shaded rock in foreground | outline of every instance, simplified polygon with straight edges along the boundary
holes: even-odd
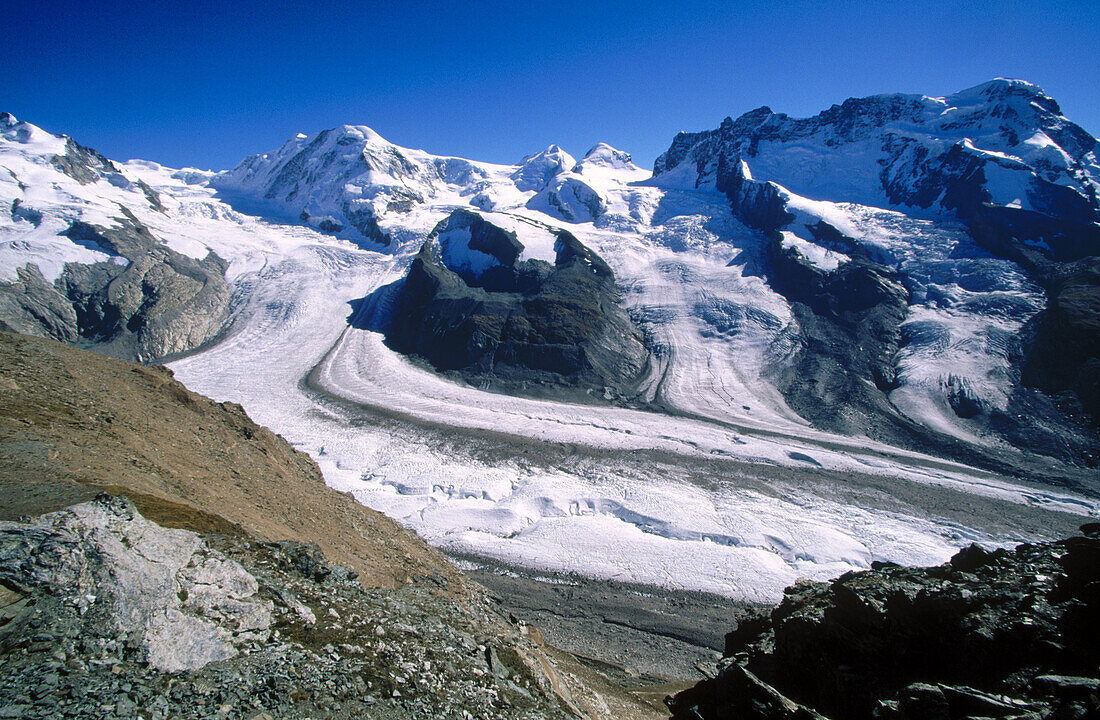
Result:
[[[1100,534],[1095,526],[1084,526],[1089,536],[992,552],[971,545],[945,565],[932,568],[906,568],[882,564],[869,571],[847,574],[832,583],[800,583],[788,589],[782,603],[769,613],[745,621],[727,636],[726,652],[718,676],[667,700],[675,718],[743,718],[810,717],[805,715],[775,713],[747,700],[765,682],[792,702],[839,720],[998,717],[1060,718],[1096,717],[1100,710]],[[760,684],[745,679],[759,676]]]

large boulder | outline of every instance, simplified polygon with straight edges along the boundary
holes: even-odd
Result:
[[[236,656],[242,646],[268,639],[272,623],[272,603],[259,595],[258,581],[234,561],[213,550],[194,532],[164,528],[143,518],[128,500],[102,495],[98,499],[42,516],[30,523],[0,521],[0,581],[42,598],[42,602],[60,605],[58,623],[99,635],[115,636],[119,645],[140,649],[141,658],[160,671],[171,672],[200,668],[208,663]],[[0,630],[0,643],[32,618],[19,615]]]

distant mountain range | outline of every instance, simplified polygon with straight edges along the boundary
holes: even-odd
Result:
[[[690,207],[692,190],[723,194],[736,220],[763,236],[754,252],[744,249],[741,275],[759,273],[766,279],[766,301],[688,307],[702,337],[747,335],[769,345],[768,362],[731,353],[731,363],[751,362],[793,410],[824,429],[865,433],[882,421],[879,431],[891,443],[922,446],[927,429],[963,436],[992,433],[1034,450],[1086,460],[1095,443],[1082,442],[1073,429],[1092,423],[1100,410],[1100,360],[1097,360],[1097,255],[1100,254],[1100,180],[1095,138],[1061,115],[1058,104],[1037,86],[1018,80],[995,80],[944,98],[892,94],[850,100],[804,120],[760,108],[709,131],[679,134],[649,173],[635,166],[628,154],[599,143],[579,163],[555,145],[506,167],[396,147],[362,125],[298,136],[223,173],[176,172],[181,180],[216,190],[234,209],[302,224],[381,252],[413,254],[459,217],[508,238],[524,253],[525,242],[550,242],[543,262],[556,263],[552,241],[537,240],[538,232],[569,233],[573,227],[652,239],[673,247],[709,223],[731,224],[724,211]],[[152,234],[140,213],[166,215],[159,193],[141,178],[143,164],[120,166],[66,138],[3,115],[3,327],[98,346],[116,355],[150,359],[189,349],[211,339],[227,318],[229,295],[219,254],[173,250],[172,223]],[[651,404],[665,322],[645,302],[620,307],[615,286],[581,297],[569,283],[555,282],[555,299],[545,298],[542,279],[528,287],[493,288],[455,266],[455,251],[432,259],[449,294],[467,297],[455,307],[424,310],[431,297],[410,298],[406,289],[394,347],[426,357],[438,367],[515,386],[515,379],[614,387],[616,397]],[[596,359],[598,345],[627,358],[627,365]],[[468,258],[493,256],[483,248],[461,251]],[[629,350],[611,337],[635,337]]]

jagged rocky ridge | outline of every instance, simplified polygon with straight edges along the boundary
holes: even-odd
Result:
[[[621,304],[613,273],[606,263],[567,231],[543,226],[529,228],[526,237],[541,235],[542,257],[532,257],[515,232],[499,227],[476,212],[456,210],[436,227],[417,255],[397,293],[386,334],[388,343],[398,351],[423,357],[440,371],[456,371],[471,380],[520,390],[530,385],[564,385],[597,390],[602,394],[627,397],[645,365],[647,354],[640,334]]]
[[[10,201],[11,221],[45,231],[55,225],[59,234],[86,251],[91,262],[64,262],[54,276],[44,277],[42,262],[15,267],[16,282],[0,282],[0,329],[42,336],[88,347],[119,358],[151,360],[195,348],[214,337],[229,315],[230,290],[225,278],[227,263],[212,251],[197,259],[173,250],[158,239],[122,201],[143,204],[153,211],[164,212],[159,195],[143,181],[130,179],[111,160],[65,136],[50,136],[6,113],[0,116],[2,139],[17,150],[26,145],[19,171],[7,168],[14,196]],[[80,207],[64,209],[48,206],[54,199],[42,194],[40,185],[28,186],[18,174],[52,175],[55,188],[74,182],[96,195],[95,186],[110,186],[114,199],[105,202],[102,220],[92,223],[82,218]]]
[[[985,718],[1086,718],[1100,714],[1100,525],[1082,526],[1085,536],[991,552],[975,545],[961,551],[947,564],[932,568],[906,568],[883,563],[868,572],[848,573],[832,583],[800,583],[788,589],[781,605],[744,621],[726,637],[726,652],[716,677],[666,700],[675,718],[807,719],[823,715],[836,720],[871,718],[906,720]]]
[[[898,352],[915,339],[913,325],[904,325],[910,306],[929,303],[927,280],[913,275],[896,256],[845,228],[845,212],[820,212],[820,200],[896,209],[914,216],[963,220],[976,246],[1020,265],[1047,294],[1047,306],[1037,316],[1026,310],[1019,317],[1030,318],[1015,337],[999,339],[1012,374],[1013,393],[1004,408],[956,379],[948,378],[943,393],[955,413],[1018,445],[1045,454],[1095,461],[1095,426],[1100,414],[1097,383],[1100,292],[1096,270],[1100,248],[1099,168],[1095,138],[1060,114],[1059,105],[1036,86],[1017,80],[996,80],[944,98],[891,94],[848,100],[811,118],[797,119],[761,107],[706,133],[680,133],[654,166],[655,182],[664,186],[711,187],[727,195],[736,216],[768,236],[766,273],[770,284],[790,301],[798,324],[799,350],[772,377],[792,407],[817,425],[846,432],[867,428],[896,444],[923,447],[954,442],[917,425],[891,405]],[[952,254],[964,265],[974,251]],[[1082,445],[1071,439],[1083,435],[1094,436]],[[1003,314],[1007,308],[989,308],[990,315]]]

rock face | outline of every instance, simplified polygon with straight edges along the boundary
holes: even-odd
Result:
[[[1100,424],[1100,225],[1063,217],[1053,217],[1020,209],[985,206],[975,213],[970,222],[970,231],[981,245],[998,256],[1009,258],[1028,270],[1046,290],[1048,297],[1047,307],[1029,323],[1025,337],[1022,381],[1025,386],[1036,388],[1050,395],[1069,399],[1070,410],[1077,406]]]
[[[422,356],[440,371],[454,371],[472,381],[519,387],[526,383],[570,386],[628,395],[648,356],[640,335],[622,306],[613,275],[607,264],[568,232],[544,226],[525,229],[528,245],[520,242],[515,231],[504,229],[477,213],[457,209],[433,231],[411,266],[398,295],[386,336],[390,345],[401,352]]]
[[[92,264],[70,263],[57,281],[48,284],[34,265],[18,270],[20,282],[0,285],[0,329],[48,337],[92,348],[117,358],[147,361],[189,350],[214,337],[228,317],[230,292],[224,277],[226,263],[213,252],[199,262],[162,245],[132,214],[125,210],[117,225],[108,229],[77,221],[66,232],[75,242],[96,246],[112,256],[112,261]]]
[[[895,355],[902,342],[901,326],[908,306],[908,294],[899,273],[858,252],[849,252],[850,261],[828,273],[805,261],[794,248],[783,248],[781,236],[776,233],[767,245],[767,256],[772,270],[771,285],[790,300],[801,332],[801,342],[790,362],[773,370],[774,380],[789,402],[816,425],[847,433],[866,432],[866,416],[885,416],[895,423],[903,423],[890,406],[886,394],[896,386]],[[888,435],[882,427],[880,437]]]
[[[485,710],[500,718],[610,717],[607,706],[587,708],[573,700],[566,682],[537,644],[537,629],[497,619],[484,599],[460,605],[437,588],[409,586],[398,592],[364,590],[348,567],[331,564],[314,544],[249,540],[232,534],[204,538],[188,531],[166,529],[142,518],[128,501],[106,495],[26,523],[0,522],[0,707],[8,718],[84,718],[153,716],[191,718],[319,717],[464,717]],[[636,705],[634,717],[655,718]]]
[[[142,518],[130,502],[104,495],[98,499],[38,518],[32,523],[0,522],[0,580],[15,587],[49,595],[49,602],[76,610],[64,619],[77,625],[97,623],[115,634],[119,644],[138,646],[149,665],[166,672],[200,668],[208,663],[237,656],[239,646],[266,641],[272,624],[272,604],[258,597],[258,582],[237,563],[210,549],[195,533],[163,528]],[[20,628],[9,624],[1,632],[9,636]]]
[[[16,195],[11,201],[11,250],[19,246],[29,253],[14,270],[14,282],[0,281],[0,329],[41,336],[90,347],[119,358],[146,361],[195,348],[215,336],[229,315],[230,290],[224,276],[228,264],[211,251],[200,260],[177,252],[158,239],[130,210],[139,202],[155,214],[164,212],[160,196],[142,180],[133,180],[107,158],[65,136],[53,136],[6,113],[0,116],[0,153],[4,154],[11,180],[3,189]],[[58,255],[34,247],[46,239],[57,244]],[[66,238],[72,242],[62,246],[56,237]],[[34,178],[30,187],[20,177]]]
[[[726,638],[726,656],[717,677],[667,700],[676,718],[809,718],[814,710],[836,719],[878,718],[889,719],[1000,717],[1043,718],[1094,717],[1100,710],[1100,648],[1100,525],[1083,526],[1086,536],[1043,545],[1022,545],[1013,551],[988,551],[974,545],[958,553],[948,564],[933,568],[906,568],[884,564],[870,571],[847,574],[831,584],[803,583],[789,588],[782,603],[769,613],[744,621]],[[749,707],[750,694],[762,692],[766,682],[787,700],[783,713]]]

